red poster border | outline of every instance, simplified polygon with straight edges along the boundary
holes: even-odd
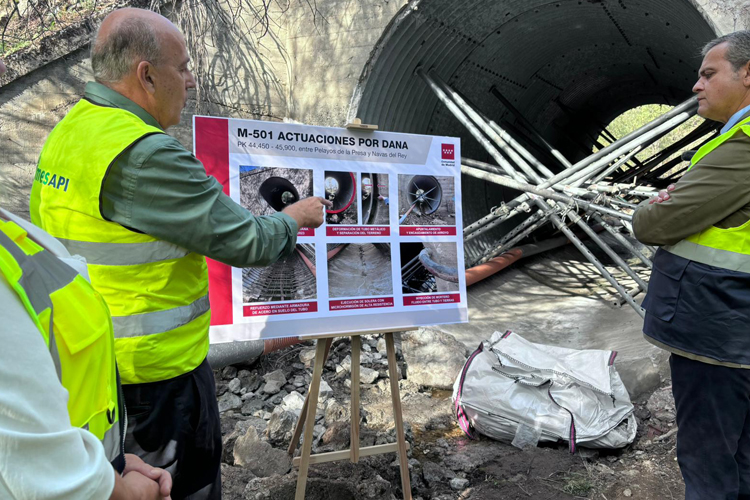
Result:
[[[215,177],[218,182],[222,184],[224,193],[229,195],[229,153],[228,120],[223,118],[201,117],[194,117],[194,133],[195,155],[204,165],[207,175]],[[233,323],[232,300],[232,276],[231,266],[206,258],[209,277],[209,298],[211,305],[211,325],[225,325]]]

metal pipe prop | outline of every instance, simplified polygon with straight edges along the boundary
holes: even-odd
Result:
[[[628,220],[632,220],[632,216],[577,198],[564,195],[548,189],[544,189],[494,173],[478,169],[470,166],[462,165],[461,172],[467,175],[483,180],[521,191],[525,191],[534,195],[553,200],[576,205],[582,209],[588,211],[597,211],[618,218]]]
[[[603,251],[632,279],[633,279],[640,288],[647,291],[648,287],[647,283],[641,279],[616,252],[600,238],[592,228],[586,224],[578,214],[572,211],[568,211],[564,213],[570,220],[578,225]]]
[[[633,139],[639,139],[639,143],[643,143],[658,135],[665,129],[672,128],[677,124],[688,119],[693,114],[683,113],[684,109],[695,111],[698,102],[694,98],[678,106],[648,124],[583,160],[555,175],[538,186],[542,188],[550,187],[560,182],[570,183],[580,178],[584,178],[631,150],[641,144],[631,147],[626,143]],[[505,204],[509,210],[507,214],[489,214],[480,220],[482,224],[474,227],[468,226],[464,232],[465,236],[498,217],[509,218],[519,213],[515,208],[529,198],[524,194]],[[442,102],[451,102],[451,105],[445,104],[455,116],[453,108],[457,108],[429,77],[419,68],[417,72],[425,81]],[[602,154],[608,151],[612,152],[602,158]],[[667,114],[673,119],[664,121]],[[591,163],[598,156],[601,160]],[[642,130],[646,132],[637,133]],[[581,172],[584,168],[586,172]]]
[[[570,168],[572,165],[560,152],[544,139],[544,138],[525,117],[525,116],[516,109],[511,102],[500,93],[494,85],[490,90],[490,91],[519,121],[528,131],[532,133],[537,140],[548,149],[551,154],[559,161],[564,168]]]
[[[611,166],[604,170],[590,182],[594,183],[598,182],[600,181],[618,169],[632,157],[634,156],[642,150],[644,146],[640,145],[635,148],[629,153],[618,160]]]
[[[486,253],[485,256],[475,262],[474,265],[483,264],[511,248],[530,234],[542,227],[549,222],[549,214],[546,214],[540,210],[530,217],[503,237],[498,245]]]
[[[653,268],[653,262],[644,255],[629,241],[618,231],[609,224],[598,214],[594,214],[592,218],[611,234],[625,247],[644,263],[648,268]]]
[[[421,67],[416,70],[418,75],[422,77],[438,98],[467,129],[472,135],[488,152],[511,178],[520,182],[525,180],[523,176],[514,169],[488,140],[483,136],[481,131],[466,116],[463,112],[437,83],[428,76]],[[614,286],[616,290],[624,296],[639,314],[643,315],[642,310],[627,293],[627,292],[573,233],[556,215],[551,214],[550,219],[557,228],[562,231],[609,282]],[[552,208],[542,199],[532,197],[532,201],[541,209],[549,212]],[[536,173],[532,171],[527,173],[533,178],[538,177]],[[548,181],[552,185],[554,177]],[[606,245],[602,241],[599,246]],[[542,189],[548,186],[542,185]]]
[[[557,229],[559,229],[594,266],[599,272],[633,308],[643,319],[645,316],[645,311],[639,306],[628,292],[606,269],[601,263],[585,245],[559,218],[557,215],[551,214],[550,219]],[[542,209],[550,207],[542,200],[537,197],[536,201]],[[583,228],[582,226],[589,227],[584,223],[578,225]]]

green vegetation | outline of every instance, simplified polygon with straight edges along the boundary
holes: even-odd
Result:
[[[650,104],[637,107],[629,110],[614,119],[606,128],[616,138],[621,138],[670,110],[671,106],[655,104]],[[698,127],[704,120],[696,115],[636,154],[636,158],[641,161],[645,160],[684,137]],[[692,143],[664,159],[664,163],[679,155],[681,151],[697,148],[701,140]],[[605,146],[611,143],[605,134],[601,134],[598,141]],[[677,169],[682,167],[678,164],[675,168],[660,177],[667,177]],[[599,150],[595,146],[594,151]]]
[[[585,497],[593,490],[594,486],[590,480],[578,474],[572,474],[569,476],[565,477],[565,483],[561,490],[566,493],[578,497]]]
[[[6,57],[27,47],[31,45],[31,41],[25,40],[20,42],[13,44],[0,43],[0,54],[2,57]]]

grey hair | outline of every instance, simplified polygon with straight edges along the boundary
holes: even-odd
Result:
[[[746,30],[738,31],[722,36],[711,41],[706,44],[700,53],[704,58],[708,52],[715,47],[723,43],[727,43],[727,50],[725,56],[726,60],[729,61],[735,71],[746,65],[750,60],[750,31]]]
[[[105,39],[99,40],[98,32],[91,50],[91,62],[95,81],[102,83],[112,83],[121,81],[136,65],[145,60],[157,65],[160,55],[160,50],[157,33],[149,23],[137,17],[126,19],[119,23]]]

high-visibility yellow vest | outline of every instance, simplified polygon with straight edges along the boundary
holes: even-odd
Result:
[[[690,236],[674,245],[667,245],[660,247],[673,254],[698,262],[730,270],[750,273],[750,220],[740,226],[724,229],[713,226]],[[695,167],[699,167],[699,161],[715,149],[738,133],[743,133],[750,136],[750,118],[740,122],[727,131],[701,147],[692,158],[689,170]]]
[[[109,307],[114,327],[117,360],[123,385],[170,379],[192,370],[204,360],[208,352],[208,332],[210,320],[206,258],[173,244],[105,220],[100,211],[101,189],[108,169],[121,153],[143,137],[164,131],[146,124],[135,115],[123,109],[100,106],[81,99],[51,133],[42,150],[30,200],[31,220],[63,243],[72,254],[78,254],[86,258],[92,285],[103,296]]]
[[[112,325],[106,303],[83,276],[32,240],[24,229],[13,222],[0,220],[0,272],[18,295],[48,346],[61,384],[69,392],[68,407],[71,425],[86,428],[102,441],[108,458],[112,463],[123,454],[123,430],[120,425],[122,406],[119,398]]]

